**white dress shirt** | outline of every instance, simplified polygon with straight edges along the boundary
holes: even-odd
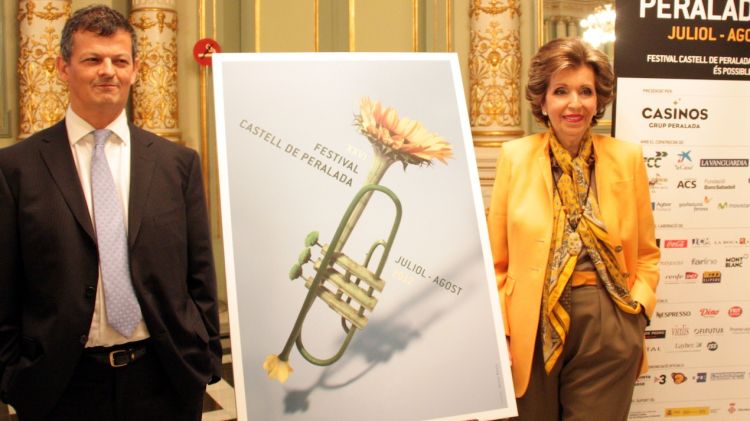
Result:
[[[130,177],[130,157],[131,151],[130,132],[125,111],[124,109],[121,114],[105,128],[113,132],[105,146],[105,154],[112,173],[116,189],[121,199],[126,230],[128,226],[128,212]],[[91,184],[91,164],[94,146],[93,127],[74,112],[69,106],[65,118],[67,131],[72,153],[89,212],[93,219]],[[93,316],[86,347],[109,346],[141,340],[150,336],[143,320],[138,325],[130,338],[123,337],[108,324],[106,316],[106,309],[100,268]]]

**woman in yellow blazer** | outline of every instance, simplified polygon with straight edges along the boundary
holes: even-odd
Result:
[[[503,144],[488,218],[498,288],[509,348],[520,420],[626,420],[637,375],[647,367],[643,347],[643,332],[655,307],[660,252],[656,243],[647,176],[640,146],[590,132],[613,98],[614,74],[606,56],[577,39],[557,39],[543,46],[531,61],[526,95],[536,118],[550,130]]]

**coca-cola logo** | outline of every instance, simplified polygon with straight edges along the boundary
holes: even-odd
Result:
[[[680,240],[665,240],[664,245],[665,248],[686,248],[688,245],[688,241],[687,239],[684,239]]]
[[[731,317],[736,318],[742,315],[743,311],[741,307],[737,306],[732,306],[728,311],[728,315]]]
[[[718,309],[708,308],[702,308],[698,311],[700,311],[700,315],[704,317],[714,317],[718,315],[720,311]]]

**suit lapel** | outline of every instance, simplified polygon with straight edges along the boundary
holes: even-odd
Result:
[[[536,160],[540,167],[539,169],[543,177],[547,195],[547,202],[549,209],[549,214],[552,215],[553,186],[553,182],[551,168],[551,164],[549,154],[549,132],[541,134],[542,137],[538,148],[535,152]]]
[[[618,198],[614,183],[618,182],[615,171],[619,166],[612,155],[613,151],[605,144],[606,138],[594,134],[594,144],[596,164],[595,166],[596,184],[599,205],[601,212],[601,216],[605,223],[610,240],[613,246],[621,246],[622,242],[618,223],[621,217],[618,207],[618,203],[627,198]],[[622,253],[618,253],[618,259],[622,258]],[[609,142],[608,145],[613,145],[613,142]],[[624,265],[624,260],[619,263]]]
[[[76,167],[73,158],[64,119],[48,130],[40,144],[40,154],[53,179],[72,213],[79,224],[94,242],[95,234],[92,222]]]
[[[152,140],[145,136],[143,132],[134,126],[130,124],[131,140],[131,163],[129,217],[128,242],[131,247],[135,242],[142,222],[144,209],[150,190],[152,177],[155,165],[155,159]]]

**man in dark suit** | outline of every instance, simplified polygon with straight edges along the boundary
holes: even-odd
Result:
[[[61,40],[61,56],[56,63],[60,76],[69,85],[70,103],[64,120],[0,152],[0,397],[16,408],[21,420],[200,420],[205,385],[220,379],[221,361],[215,276],[198,154],[127,123],[125,105],[138,68],[135,32],[122,14],[103,6],[93,6],[77,11],[66,24]]]

